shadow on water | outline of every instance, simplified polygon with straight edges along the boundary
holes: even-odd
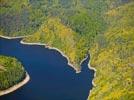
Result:
[[[24,86],[16,91],[7,95],[0,97],[0,100],[86,100],[89,94],[89,90],[91,90],[92,86],[92,80],[94,76],[94,71],[89,69],[88,66],[88,62],[90,58],[89,55],[85,61],[83,61],[82,66],[82,72],[78,74],[75,73],[74,69],[70,67],[67,63],[67,59],[64,57],[58,52],[54,50],[50,50],[46,48],[43,47],[45,46],[39,46],[35,45],[35,46],[24,45],[20,44],[20,39],[13,39],[11,40],[0,38],[0,55],[3,55],[15,57],[21,61],[31,78],[31,79],[28,84]]]

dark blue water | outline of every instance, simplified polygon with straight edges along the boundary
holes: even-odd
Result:
[[[21,88],[14,92],[4,96],[0,97],[0,100],[86,100],[89,94],[89,91],[92,87],[92,80],[94,75],[94,71],[89,69],[88,66],[89,56],[82,64],[82,72],[78,74],[76,74],[74,69],[70,67],[67,63],[67,59],[64,57],[58,52],[54,50],[50,50],[46,48],[43,46],[32,46],[19,44],[21,39],[13,39],[11,40],[0,38],[0,55],[3,55],[15,57],[20,61],[21,61],[23,65],[29,74],[31,78],[31,79],[28,84],[27,84]]]

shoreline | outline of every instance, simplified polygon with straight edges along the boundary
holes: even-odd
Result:
[[[92,85],[93,85],[92,89],[89,91],[89,95],[87,99],[88,100],[88,98],[89,98],[92,91],[92,90],[96,85],[94,81],[96,77],[96,74],[97,70],[93,67],[92,67],[90,63],[91,63],[91,59],[90,61],[89,59],[88,68],[94,71],[94,77],[92,81]],[[91,56],[91,55],[90,54],[90,56]]]
[[[45,48],[56,50],[60,53],[61,53],[61,55],[65,57],[67,59],[68,63],[69,66],[73,68],[76,72],[76,73],[80,73],[81,71],[82,70],[78,70],[74,65],[72,65],[69,59],[62,51],[58,49],[53,47],[48,46],[47,47],[45,43],[27,43],[23,42],[23,40],[20,41],[21,44],[30,45],[38,45],[45,46]],[[92,68],[90,62],[92,61],[90,60],[89,59],[88,68],[94,71],[94,77],[92,81],[93,87],[97,86],[96,85],[94,82],[96,75],[97,70],[93,67]],[[25,36],[12,37],[8,37],[0,35],[0,37],[8,39],[11,39],[24,38],[29,36]],[[81,61],[80,65],[83,61],[85,61],[86,60],[87,56]],[[92,88],[89,92],[89,96],[88,96],[89,98],[91,91],[92,93]],[[91,56],[90,54],[90,58],[93,58]],[[32,35],[28,35],[30,36]],[[87,99],[88,99],[88,98],[87,97]]]
[[[22,40],[21,39],[20,43],[26,45],[33,45],[46,46],[44,47],[51,50],[55,50],[58,51],[61,55],[67,59],[68,63],[69,66],[73,68],[76,72],[76,73],[80,73],[82,71],[78,69],[72,64],[71,63],[69,59],[62,51],[57,48],[46,45],[48,44],[42,43],[29,43],[25,42]],[[84,59],[85,59],[85,58],[84,57]]]
[[[19,42],[22,44],[27,45],[36,45],[45,46],[45,48],[47,48],[51,50],[55,50],[59,52],[62,56],[66,58],[68,62],[68,65],[73,68],[76,72],[76,73],[80,73],[81,71],[82,70],[78,70],[74,65],[72,65],[68,57],[60,50],[58,48],[47,46],[47,44],[43,43],[27,43],[23,41],[23,39]],[[0,35],[0,37],[7,39],[14,39],[24,38],[30,36],[32,35],[25,36],[21,36],[13,37],[4,36]],[[85,59],[85,58],[84,57],[84,59]],[[82,59],[82,61],[83,61],[83,60]],[[81,64],[81,63],[80,62],[80,64]]]
[[[10,39],[15,39],[24,38],[32,35],[23,36],[11,37],[0,35],[1,38]]]
[[[14,85],[11,87],[5,90],[0,91],[0,96],[2,96],[13,92],[25,85],[27,82],[28,84],[28,82],[30,79],[30,77],[26,71],[26,76],[22,81],[15,85]]]
[[[36,45],[45,46],[45,48],[47,48],[51,50],[51,49],[54,50],[59,51],[57,52],[61,53],[62,57],[63,56],[67,59],[68,63],[69,66],[73,68],[76,72],[76,73],[80,73],[81,71],[82,70],[78,70],[75,66],[71,64],[69,58],[60,50],[57,48],[48,46],[47,47],[45,43],[27,43],[22,40],[21,39],[20,43],[26,45]],[[89,69],[94,71],[94,77],[92,81],[93,88],[94,87],[97,85],[94,83],[94,78],[95,80],[97,70],[93,67],[91,67],[90,61],[89,59],[88,67]],[[80,65],[86,60],[88,56],[87,56],[81,61]],[[89,96],[88,96],[89,98],[91,91],[92,93],[92,88],[89,92]],[[86,99],[88,100],[88,98]]]

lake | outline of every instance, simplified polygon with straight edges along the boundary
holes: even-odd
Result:
[[[81,73],[75,73],[75,70],[67,64],[67,59],[61,55],[58,51],[45,48],[45,46],[31,45],[25,45],[20,43],[21,39],[8,39],[0,38],[0,55],[4,55],[8,56],[15,57],[21,62],[26,70],[30,76],[30,80],[26,85],[14,92],[0,97],[0,100],[87,100],[89,93],[93,86],[92,81],[94,77],[94,71],[88,68],[89,56],[88,57],[82,64],[82,69]]]

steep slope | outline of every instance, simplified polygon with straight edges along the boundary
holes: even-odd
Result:
[[[9,36],[22,36],[33,35],[26,38],[25,37],[23,41],[31,43],[37,43],[35,42],[43,43],[56,48],[60,49],[64,54],[68,56],[72,64],[78,69],[80,69],[80,63],[89,50],[91,54],[91,66],[97,69],[96,76],[95,81],[94,81],[96,85],[93,89],[90,96],[89,95],[90,100],[102,100],[125,99],[123,100],[129,99],[133,99],[134,89],[133,91],[134,85],[134,81],[133,76],[134,68],[133,64],[134,58],[134,33],[134,18],[133,20],[134,12],[134,4],[133,0],[47,0],[28,0],[24,0],[21,2],[14,2],[17,0],[1,0],[0,4],[2,5],[2,10],[0,16],[1,23],[0,26],[1,32],[0,30],[0,35]]]
[[[94,81],[96,85],[93,89],[89,97],[89,100],[133,100],[134,98],[134,17],[134,2],[131,2],[110,10],[105,14],[105,19],[106,19],[108,23],[108,27],[104,34],[97,35],[94,45],[90,50],[92,59],[91,60],[91,66],[95,68],[97,70],[95,79]]]
[[[31,1],[32,6],[34,7],[38,6],[41,9],[43,6],[44,5],[48,6],[49,15],[48,13],[47,17],[39,29],[33,35],[29,37],[24,39],[23,41],[31,43],[36,43],[36,42],[40,43],[44,43],[52,47],[58,48],[59,49],[67,56],[68,56],[71,63],[72,64],[79,70],[80,70],[80,64],[81,62],[85,57],[88,52],[88,51],[92,44],[92,42],[96,34],[100,33],[104,30],[105,24],[102,17],[100,16],[102,12],[102,8],[104,9],[106,6],[103,7],[101,8],[105,3],[98,1],[84,1],[87,2],[85,3],[82,1],[77,0],[71,1],[73,3],[69,3],[69,1],[64,0],[68,3],[66,5],[59,0],[59,2],[58,3],[52,2],[51,5],[52,6],[48,5],[48,2],[38,2],[41,7],[34,3],[36,1],[32,0],[34,1]],[[54,11],[56,14],[53,15]],[[87,3],[90,5],[86,5],[86,3]],[[66,7],[68,5],[70,8]]]
[[[58,0],[52,0],[48,1],[40,0],[38,2],[35,0],[25,0],[22,2],[17,1],[17,2],[8,0],[4,1],[2,0],[0,3],[2,5],[2,9],[0,17],[1,22],[0,26],[1,32],[0,30],[0,35],[9,36],[24,36],[33,35],[33,36],[25,39],[25,41],[31,42],[38,42],[45,43],[51,46],[56,48],[61,49],[64,54],[69,57],[71,63],[79,70],[81,61],[84,59],[89,49],[96,34],[100,33],[104,30],[105,22],[104,22],[102,17],[100,16],[106,6],[105,7],[105,2],[101,2],[100,0],[95,1],[89,0]],[[8,7],[4,5],[6,5],[11,5]]]
[[[70,28],[61,23],[61,20],[58,18],[49,18],[45,24],[41,26],[41,27],[35,34],[24,39],[23,40],[24,42],[31,43],[44,43],[49,46],[51,47],[55,47],[62,51],[68,58],[69,56],[70,63],[72,64],[80,70],[80,64],[81,62],[85,57],[88,50],[88,48],[86,48],[86,42],[87,42],[84,38],[80,38],[77,34],[76,32],[75,32]]]

